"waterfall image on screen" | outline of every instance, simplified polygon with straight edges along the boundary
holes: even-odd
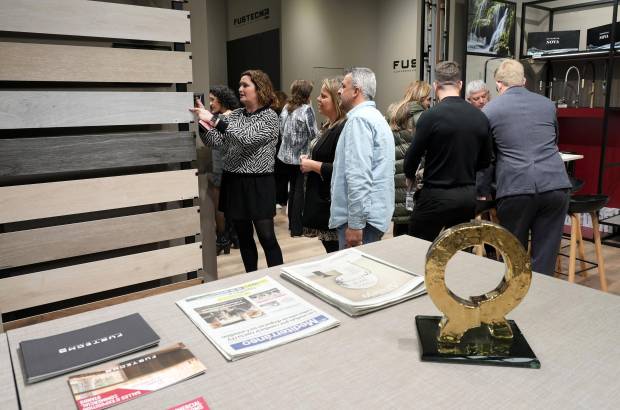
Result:
[[[474,53],[497,56],[514,56],[515,18],[516,4],[497,0],[469,0],[468,9],[468,24],[467,53]]]

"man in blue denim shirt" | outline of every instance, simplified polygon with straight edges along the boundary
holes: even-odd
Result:
[[[347,111],[347,120],[337,145],[331,184],[331,203],[329,227],[338,231],[340,249],[351,247],[380,240],[388,228],[394,209],[394,195],[395,149],[393,136],[389,126],[381,113],[376,109],[374,101],[376,86],[375,74],[369,68],[353,68],[343,79],[339,92],[342,107]]]

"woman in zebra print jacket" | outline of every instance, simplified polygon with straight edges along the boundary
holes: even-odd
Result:
[[[267,74],[259,70],[248,70],[242,74],[239,84],[240,101],[244,107],[233,111],[227,118],[215,116],[201,106],[191,109],[199,118],[201,140],[207,145],[219,147],[221,151],[223,172],[220,191],[219,208],[233,223],[238,235],[241,254],[246,272],[257,270],[258,255],[253,236],[254,227],[265,254],[268,266],[275,266],[283,263],[282,254],[274,232],[275,200],[274,160],[279,131],[278,115],[269,106],[275,102],[273,87]]]

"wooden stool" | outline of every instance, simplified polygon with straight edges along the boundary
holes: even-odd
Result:
[[[496,200],[476,200],[476,214],[475,219],[480,220],[484,219],[498,224],[499,222],[497,217],[496,208]],[[484,245],[475,246],[475,252],[477,256],[481,256],[485,255]]]
[[[598,267],[601,290],[607,293],[607,283],[605,273],[604,259],[602,255],[601,240],[599,227],[598,212],[608,203],[608,197],[604,195],[575,195],[570,198],[568,213],[571,220],[571,232],[570,237],[569,260],[568,281],[574,284],[576,271],[575,270],[576,260],[579,259],[581,267],[580,273],[584,273],[585,277],[588,269]],[[585,260],[585,253],[581,229],[580,214],[588,213],[592,217],[593,233],[597,263],[592,263]],[[562,273],[560,257],[563,254],[559,253],[557,261],[558,272]],[[591,268],[586,268],[586,263],[593,264]],[[579,258],[576,257],[578,251],[579,253]]]

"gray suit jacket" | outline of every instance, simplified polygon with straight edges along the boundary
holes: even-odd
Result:
[[[557,146],[557,128],[556,107],[548,98],[531,92],[523,87],[511,87],[504,94],[490,101],[483,109],[489,120],[496,151],[496,164],[497,198],[516,195],[539,193],[560,189],[570,188],[571,184]]]

